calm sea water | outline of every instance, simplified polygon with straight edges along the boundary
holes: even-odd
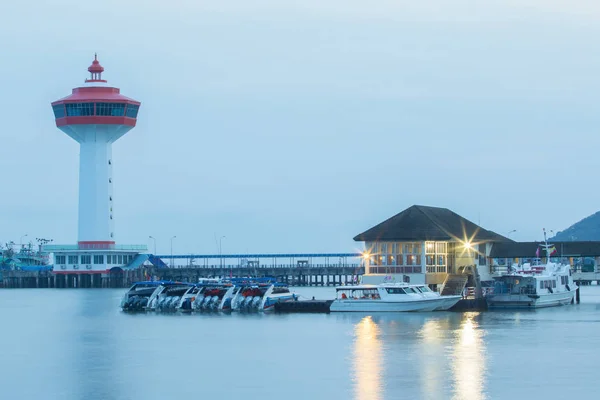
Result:
[[[600,372],[600,286],[582,287],[582,304],[536,311],[472,313],[260,315],[133,315],[121,313],[118,307],[123,290],[0,290],[0,399],[114,400],[135,399],[331,399],[381,400],[386,399],[596,399]],[[333,290],[328,288],[303,288],[296,290],[307,297],[333,298]]]

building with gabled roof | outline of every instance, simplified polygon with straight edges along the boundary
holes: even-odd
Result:
[[[490,271],[488,260],[493,243],[512,243],[512,240],[494,232],[483,228],[446,208],[433,207],[420,205],[414,205],[354,237],[355,241],[365,242],[365,260],[366,274],[363,281],[367,283],[378,283],[386,280],[425,283],[432,285],[442,284],[450,274],[459,272],[461,267],[476,266],[483,281],[489,279]]]

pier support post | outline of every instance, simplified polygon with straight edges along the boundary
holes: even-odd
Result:
[[[579,304],[580,302],[580,289],[579,286],[576,290],[576,294],[575,295],[576,299],[576,303]]]

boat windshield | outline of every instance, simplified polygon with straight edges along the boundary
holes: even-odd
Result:
[[[386,288],[387,293],[392,294],[406,294],[406,291],[402,288]]]
[[[407,294],[414,293],[420,293],[413,287],[405,287],[404,290],[405,290]]]
[[[423,293],[433,292],[430,290],[432,289],[430,289],[426,286],[417,286],[416,289]]]

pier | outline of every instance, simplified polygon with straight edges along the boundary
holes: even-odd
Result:
[[[296,253],[292,254],[239,254],[217,255],[148,255],[132,260],[129,265],[116,266],[101,272],[91,271],[79,271],[51,270],[49,266],[41,267],[37,270],[7,269],[0,271],[0,288],[127,288],[135,281],[154,280],[171,280],[194,283],[204,278],[255,277],[274,277],[280,282],[295,286],[335,286],[356,283],[365,272],[364,266],[361,262],[361,255],[356,253]]]

